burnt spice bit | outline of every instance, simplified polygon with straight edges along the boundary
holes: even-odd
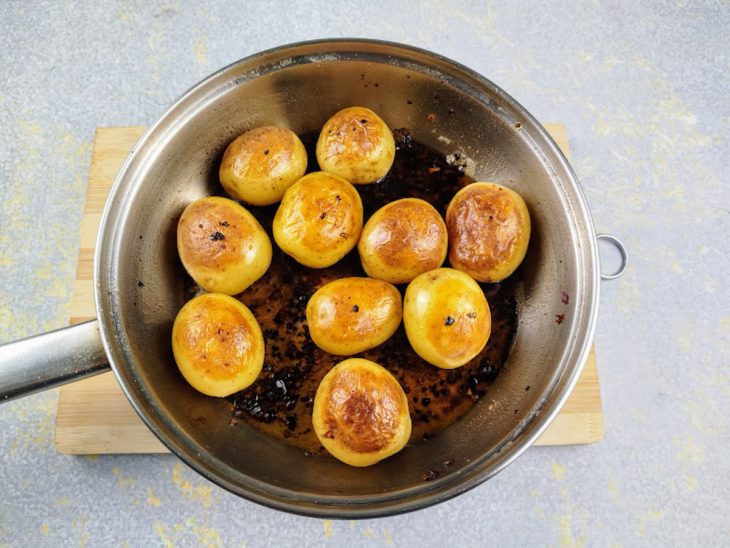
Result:
[[[218,223],[220,227],[221,226],[224,227],[228,227],[230,226],[228,222],[226,221],[222,221]]]
[[[427,469],[423,472],[422,476],[422,480],[425,481],[432,481],[438,478],[440,474],[439,473],[438,471],[431,469]]]
[[[270,149],[266,149],[265,151],[264,149],[264,155],[268,155],[270,151],[268,150]]]
[[[144,287],[145,284],[140,280],[137,285],[138,285],[139,288]]]
[[[325,219],[327,214],[325,213],[327,212],[322,212],[319,217],[322,221],[323,220]]]
[[[352,311],[356,313],[359,312],[359,307],[357,304],[353,305],[352,310]]]
[[[214,233],[209,236],[209,239],[213,241],[218,241],[223,240],[225,239],[225,235],[218,231],[215,231]]]
[[[454,384],[458,380],[460,375],[457,371],[453,370],[449,370],[446,377],[446,382],[449,384]]]
[[[450,326],[454,324],[455,322],[454,318],[450,316],[447,316],[444,321],[444,325],[446,326]]]
[[[565,314],[558,314],[560,315],[555,315],[555,321],[558,325],[562,323],[563,322],[565,318]]]

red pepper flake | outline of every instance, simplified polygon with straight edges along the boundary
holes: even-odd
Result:
[[[561,294],[561,301],[562,303],[567,305],[569,302],[569,294],[564,291],[562,291]]]
[[[556,320],[555,320],[558,325],[562,323],[563,322],[565,318],[565,314],[560,314],[555,316],[556,318]]]
[[[428,167],[428,173],[430,174],[437,173],[441,171],[441,168],[439,167]]]
[[[431,113],[427,115],[427,120],[430,122],[434,122],[436,118],[436,115],[433,113]]]

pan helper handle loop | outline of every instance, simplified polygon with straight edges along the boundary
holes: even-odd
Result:
[[[608,234],[598,234],[596,237],[599,242],[604,241],[614,246],[618,251],[620,255],[620,263],[617,269],[612,273],[605,273],[601,270],[601,280],[612,280],[620,277],[626,270],[628,263],[628,255],[624,244],[615,236]]]

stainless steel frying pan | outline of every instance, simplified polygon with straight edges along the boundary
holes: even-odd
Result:
[[[111,368],[132,405],[150,429],[180,458],[206,477],[238,495],[272,507],[307,515],[362,517],[392,514],[420,508],[458,495],[500,471],[537,439],[560,409],[577,380],[592,339],[598,309],[599,269],[596,237],[586,203],[573,172],[553,141],[529,113],[496,85],[463,66],[429,52],[391,43],[356,40],[306,42],[270,50],[237,62],[205,79],[179,99],[140,139],[118,175],[102,218],[94,269],[98,320],[0,347],[0,400],[16,397]],[[337,109],[357,104],[373,108],[393,127],[410,127],[415,138],[446,154],[460,153],[474,178],[507,184],[524,196],[532,215],[533,235],[525,263],[518,330],[510,358],[491,390],[465,418],[437,436],[367,469],[352,468],[328,458],[311,458],[241,423],[231,427],[226,402],[195,392],[180,376],[172,358],[170,339],[172,321],[183,303],[182,273],[176,260],[175,229],[179,215],[190,201],[215,192],[220,155],[228,143],[241,132],[260,125],[284,125],[300,133],[317,131]],[[424,469],[441,469],[446,456],[455,462],[434,481],[423,481]],[[571,295],[568,307],[561,302],[562,291]],[[553,319],[564,312],[566,318],[559,326]]]

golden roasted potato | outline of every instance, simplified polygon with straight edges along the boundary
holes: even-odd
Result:
[[[384,281],[360,277],[348,277],[333,281],[319,288],[312,296],[307,304],[306,315],[310,335],[314,343],[327,352],[337,355],[352,355],[380,345],[394,334],[402,320],[402,301],[400,293],[394,286]]]
[[[326,450],[337,459],[350,465],[360,467],[369,466],[400,451],[406,445],[411,433],[411,421],[406,394],[396,379],[383,367],[372,361],[356,358],[350,358],[339,363],[328,372],[320,383],[314,400],[312,422],[315,433]]]
[[[305,174],[307,166],[307,154],[304,146],[298,136],[286,127],[267,126],[250,130],[237,137],[226,149],[219,170],[219,177],[225,191],[235,198],[252,205],[263,206],[273,204],[281,200],[285,190]]]
[[[232,200],[220,197],[206,197],[193,202],[186,207],[178,223],[177,232],[177,247],[183,265],[192,278],[206,291],[233,295],[241,292],[263,275],[270,265],[272,255],[271,240],[253,215],[240,205]]]
[[[478,354],[487,343],[491,329],[491,316],[489,306],[482,290],[474,280],[463,272],[448,268],[440,268],[420,275],[408,285],[404,299],[404,324],[407,336],[414,351],[426,361],[440,368],[451,369],[464,365]]]
[[[343,257],[356,245],[362,229],[363,212],[361,199],[356,189],[346,180],[326,172],[314,172],[303,177],[287,190],[275,215],[273,223],[274,239],[282,250],[303,265],[313,268],[323,268],[333,265]]]
[[[387,204],[375,212],[364,226],[358,246],[359,255],[365,272],[371,277],[384,280],[395,284],[409,282],[422,273],[440,267],[446,258],[448,243],[448,236],[446,226],[442,218],[435,208],[423,200],[415,198],[404,198]]]
[[[316,145],[316,156],[321,170],[340,176],[354,184],[364,184],[371,183],[383,178],[391,168],[395,155],[395,143],[391,130],[383,120],[369,108],[355,106],[339,111],[326,122],[322,129]]]
[[[494,183],[478,182],[468,185],[455,194],[447,209],[446,218],[450,247],[449,257],[452,267],[467,273],[479,282],[497,282],[511,275],[524,259],[530,238],[531,224],[528,209],[522,197],[516,192],[506,187]]]
[[[178,313],[172,329],[172,347],[175,360],[184,378],[197,390],[209,396],[224,397],[250,386],[257,378],[262,368],[265,350],[263,337],[260,327],[250,310],[238,300],[224,294],[208,293],[194,298],[186,303]]]

